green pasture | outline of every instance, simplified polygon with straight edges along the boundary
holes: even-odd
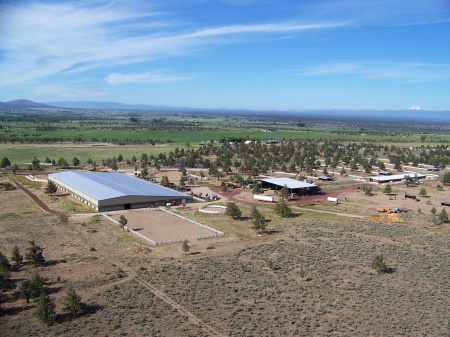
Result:
[[[126,159],[131,159],[134,155],[139,159],[143,153],[156,155],[160,153],[167,153],[176,148],[176,145],[164,146],[79,146],[68,144],[63,144],[59,146],[55,145],[44,146],[46,145],[24,145],[0,146],[0,157],[7,157],[11,163],[16,163],[19,165],[31,163],[35,155],[42,163],[48,157],[57,161],[60,157],[65,158],[70,164],[75,156],[80,160],[81,164],[86,164],[89,158],[99,163],[104,159],[116,157],[120,154]]]
[[[28,129],[1,130],[0,135],[7,136],[13,134],[17,136],[21,136],[25,135],[39,139],[50,138],[60,138],[67,142],[77,141],[86,142],[110,142],[114,141],[131,143],[132,142],[139,142],[143,143],[152,141],[158,141],[163,143],[194,144],[206,140],[213,140],[218,141],[224,137],[235,137],[248,136],[263,140],[271,139],[286,140],[288,139],[350,141],[401,142],[399,143],[420,142],[420,135],[401,135],[391,136],[379,135],[357,134],[334,133],[333,131],[323,130],[302,129],[298,130],[278,130],[271,132],[266,132],[261,129],[251,128],[218,128],[218,130],[209,131],[199,130],[182,130],[178,131],[164,130],[100,129],[83,128],[75,129],[60,129],[53,131],[36,131],[32,128]],[[450,136],[444,135],[428,135],[428,141],[432,140],[437,141],[446,142],[450,140]]]

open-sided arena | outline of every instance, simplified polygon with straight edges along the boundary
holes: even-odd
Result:
[[[141,234],[154,241],[159,242],[174,240],[179,239],[196,240],[200,237],[210,236],[216,234],[214,232],[178,217],[164,212],[151,209],[145,210],[133,210],[118,214],[110,215],[113,219],[118,221],[122,213],[128,221],[127,227]]]

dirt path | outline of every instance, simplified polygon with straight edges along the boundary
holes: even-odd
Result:
[[[59,212],[50,208],[37,196],[28,189],[21,184],[16,180],[14,178],[10,178],[14,183],[28,195],[32,198],[32,200],[36,203],[46,212],[52,214],[61,214],[61,212]]]
[[[177,309],[180,313],[185,315],[189,317],[190,321],[206,330],[209,335],[212,336],[224,337],[226,336],[218,332],[212,327],[204,322],[199,318],[191,312],[181,305],[174,301],[169,297],[159,290],[157,289],[147,282],[136,276],[137,281],[149,290],[156,296],[160,298],[168,304]]]

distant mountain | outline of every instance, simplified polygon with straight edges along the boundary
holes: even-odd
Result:
[[[15,100],[6,102],[0,102],[0,108],[7,109],[24,109],[43,108],[54,108],[54,106],[49,105],[41,103],[34,102],[30,100],[22,99],[17,99],[19,100]]]
[[[418,110],[416,111],[421,110],[422,110],[422,108],[418,106],[413,106],[408,109],[409,110]]]
[[[158,106],[139,104],[128,104],[113,102],[106,102],[84,101],[63,101],[61,102],[50,102],[44,103],[54,106],[62,108],[75,109],[87,109],[110,110],[146,110],[173,111],[183,109],[190,109],[188,108],[180,108],[164,106]]]
[[[160,105],[128,104],[113,102],[77,101],[52,102],[38,103],[29,100],[22,99],[8,102],[0,102],[0,109],[22,109],[45,108],[79,109],[94,110],[118,110],[160,112],[178,113],[178,112],[201,113],[217,113],[230,115],[263,116],[273,117],[275,115],[280,118],[292,120],[305,119],[313,118],[328,121],[334,121],[357,120],[366,122],[372,120],[376,121],[383,120],[391,122],[410,123],[414,121],[433,122],[450,122],[450,111],[437,111],[421,110],[421,108],[416,106],[406,110],[307,110],[259,110],[237,109],[213,108],[203,108],[173,107]]]

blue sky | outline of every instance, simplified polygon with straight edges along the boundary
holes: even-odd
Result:
[[[445,0],[215,0],[82,1],[0,1],[0,102],[23,98],[40,102],[59,101],[110,101],[127,103],[207,108],[297,110],[320,109],[406,109],[414,105],[431,110],[450,110],[450,2]]]

